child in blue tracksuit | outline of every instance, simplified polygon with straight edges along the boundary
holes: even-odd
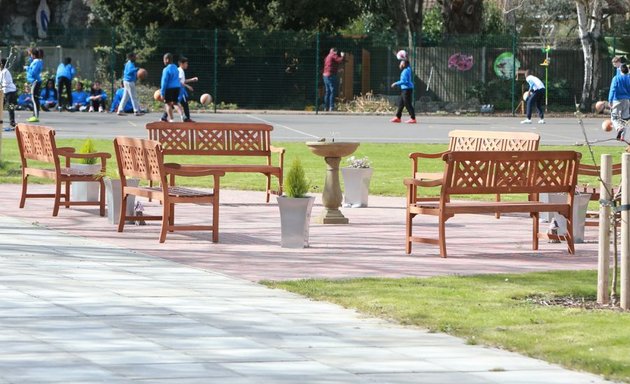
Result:
[[[71,89],[73,77],[76,75],[76,71],[71,62],[71,57],[66,57],[63,62],[59,64],[56,73],[56,79],[58,95],[58,109],[62,111],[62,97],[64,89],[65,88],[67,98],[66,103],[66,108],[70,108],[73,104],[72,95],[72,89]]]
[[[171,53],[166,53],[163,57],[163,62],[165,66],[162,73],[160,93],[165,103],[165,109],[169,123],[173,121],[173,106],[177,104],[181,85],[179,78],[179,72],[177,67],[173,62],[173,57]],[[163,122],[166,119],[162,118]]]
[[[398,102],[398,108],[395,117],[389,121],[400,124],[402,115],[403,107],[405,107],[410,115],[410,119],[404,122],[412,124],[416,124],[416,118],[412,100],[414,87],[412,73],[409,61],[406,56],[400,62],[401,75],[399,81],[395,82],[390,86],[393,88],[400,85],[401,91],[401,95]]]
[[[28,122],[39,122],[40,101],[39,100],[41,84],[41,72],[43,68],[43,50],[36,48],[32,48],[31,54],[32,62],[26,67],[27,77],[27,81],[30,85],[31,89],[31,96],[33,103],[33,116],[28,119]]]
[[[45,88],[41,91],[40,98],[40,102],[42,110],[47,111],[53,108],[57,105],[58,97],[58,93],[55,87],[55,83],[52,79],[48,79]]]
[[[121,81],[121,87],[115,92],[110,109],[110,112],[118,112],[120,104],[125,92],[124,85]],[[122,109],[124,113],[133,113],[133,105],[130,99],[129,99]]]
[[[101,85],[99,81],[94,81],[90,89],[89,95],[86,100],[89,106],[89,112],[94,112],[98,110],[98,112],[104,112],[107,98],[106,91],[102,90]]]
[[[630,81],[629,68],[625,63],[620,66],[620,72],[612,78],[608,99],[611,109],[611,120],[616,131],[618,140],[624,140],[625,127],[621,120],[630,120]]]
[[[127,55],[128,60],[124,67],[123,78],[123,83],[124,91],[117,114],[121,115],[125,114],[122,107],[126,106],[127,100],[131,100],[133,111],[138,117],[144,113],[140,110],[140,106],[138,100],[136,86],[138,67],[136,67],[135,62],[137,58],[136,54],[132,52]]]
[[[88,93],[84,91],[83,84],[81,81],[77,81],[75,90],[72,94],[72,106],[69,111],[85,111],[88,107],[88,103],[87,99],[88,97]]]

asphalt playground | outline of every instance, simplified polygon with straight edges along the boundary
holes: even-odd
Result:
[[[577,119],[571,115],[560,117],[548,117],[544,125],[534,122],[530,125],[521,125],[522,116],[496,116],[418,115],[418,125],[389,123],[390,115],[374,115],[333,113],[320,113],[293,111],[222,111],[215,113],[192,111],[193,120],[203,122],[259,122],[273,125],[272,140],[276,142],[296,142],[324,138],[328,140],[391,143],[448,143],[448,132],[456,129],[498,131],[533,131],[541,134],[541,145],[583,145],[586,140]],[[55,129],[59,138],[84,138],[88,137],[106,139],[118,136],[147,137],[144,127],[146,123],[159,120],[161,114],[156,112],[137,117],[132,115],[120,116],[107,113],[71,112],[41,112],[39,124],[49,126]],[[605,132],[600,128],[605,115],[587,117],[583,119],[587,139],[597,145],[625,146],[615,141],[614,132]],[[17,122],[25,122],[32,112],[17,111]],[[4,137],[15,137],[12,132],[3,132]],[[5,123],[9,120],[5,112]]]

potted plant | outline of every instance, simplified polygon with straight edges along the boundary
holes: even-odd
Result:
[[[72,200],[77,201],[99,201],[99,191],[100,183],[96,180],[92,182],[73,182],[71,185],[71,190]],[[101,164],[96,162],[99,160],[96,158],[84,158],[78,159],[77,163],[72,163],[70,168],[81,169],[90,173],[99,173],[101,169]],[[97,153],[93,140],[89,138],[85,140],[82,146],[77,152],[77,153],[81,154]]]
[[[106,201],[108,222],[115,225],[118,224],[120,216],[120,208],[122,200],[122,188],[120,179],[113,179],[109,177],[103,177],[106,193]],[[135,195],[129,195],[127,201],[126,212],[128,216],[134,216],[135,199]],[[135,187],[139,185],[139,179],[130,179],[128,177],[126,181],[128,186]]]
[[[278,196],[277,198],[281,219],[281,247],[286,248],[304,248],[309,246],[309,230],[311,213],[315,197],[306,195],[309,189],[309,183],[306,178],[304,170],[299,159],[295,159],[290,168],[284,184],[286,196]]]
[[[366,157],[359,158],[352,156],[346,159],[348,166],[341,169],[344,182],[344,207],[350,207],[354,208],[361,207],[367,207],[368,205],[369,186],[373,171],[371,167],[371,161]]]

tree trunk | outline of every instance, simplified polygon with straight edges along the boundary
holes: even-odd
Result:
[[[444,22],[445,34],[470,34],[481,33],[482,27],[483,5],[483,0],[437,0],[442,7],[441,11]]]
[[[602,12],[602,4],[601,0],[576,0],[576,6],[578,18],[578,27],[580,40],[584,56],[584,79],[580,102],[580,110],[590,112],[592,103],[597,96],[597,89],[601,75],[599,65],[600,50],[599,49],[599,41],[601,34]]]

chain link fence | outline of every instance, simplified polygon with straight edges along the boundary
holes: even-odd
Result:
[[[159,29],[152,38],[156,45],[141,47],[138,65],[148,70],[148,77],[143,83],[148,90],[144,93],[150,100],[151,90],[159,89],[163,53],[171,51],[176,57],[185,56],[189,61],[187,77],[199,77],[199,82],[194,84],[193,100],[205,92],[211,94],[215,100],[214,108],[321,110],[324,90],[321,76],[324,58],[332,46],[346,53],[346,60],[340,73],[339,104],[363,97],[394,101],[400,92],[389,85],[400,77],[395,52],[400,49],[408,49],[415,78],[414,96],[419,111],[479,111],[480,105],[492,104],[495,111],[509,112],[518,111],[525,87],[523,69],[530,69],[547,84],[548,94],[547,102],[549,111],[572,111],[581,92],[584,72],[582,51],[577,40],[560,41],[547,53],[541,45],[519,40],[516,35],[448,37],[435,46],[419,46],[411,49],[386,43],[369,35],[353,36],[332,36],[314,33],[294,32],[240,31],[236,33],[218,30],[173,30]],[[35,43],[45,51],[44,63],[50,77],[54,75],[57,66],[63,57],[71,57],[81,79],[105,81],[109,93],[114,91],[120,80],[127,52],[123,47],[123,36],[113,29],[50,30],[47,38]],[[616,52],[615,39],[605,39],[601,67],[611,71],[602,71],[600,82],[600,99],[605,99],[613,73],[609,58]],[[19,42],[7,41],[19,58],[11,70],[21,72],[26,59],[26,46]],[[4,57],[12,50],[8,47],[0,47]]]

